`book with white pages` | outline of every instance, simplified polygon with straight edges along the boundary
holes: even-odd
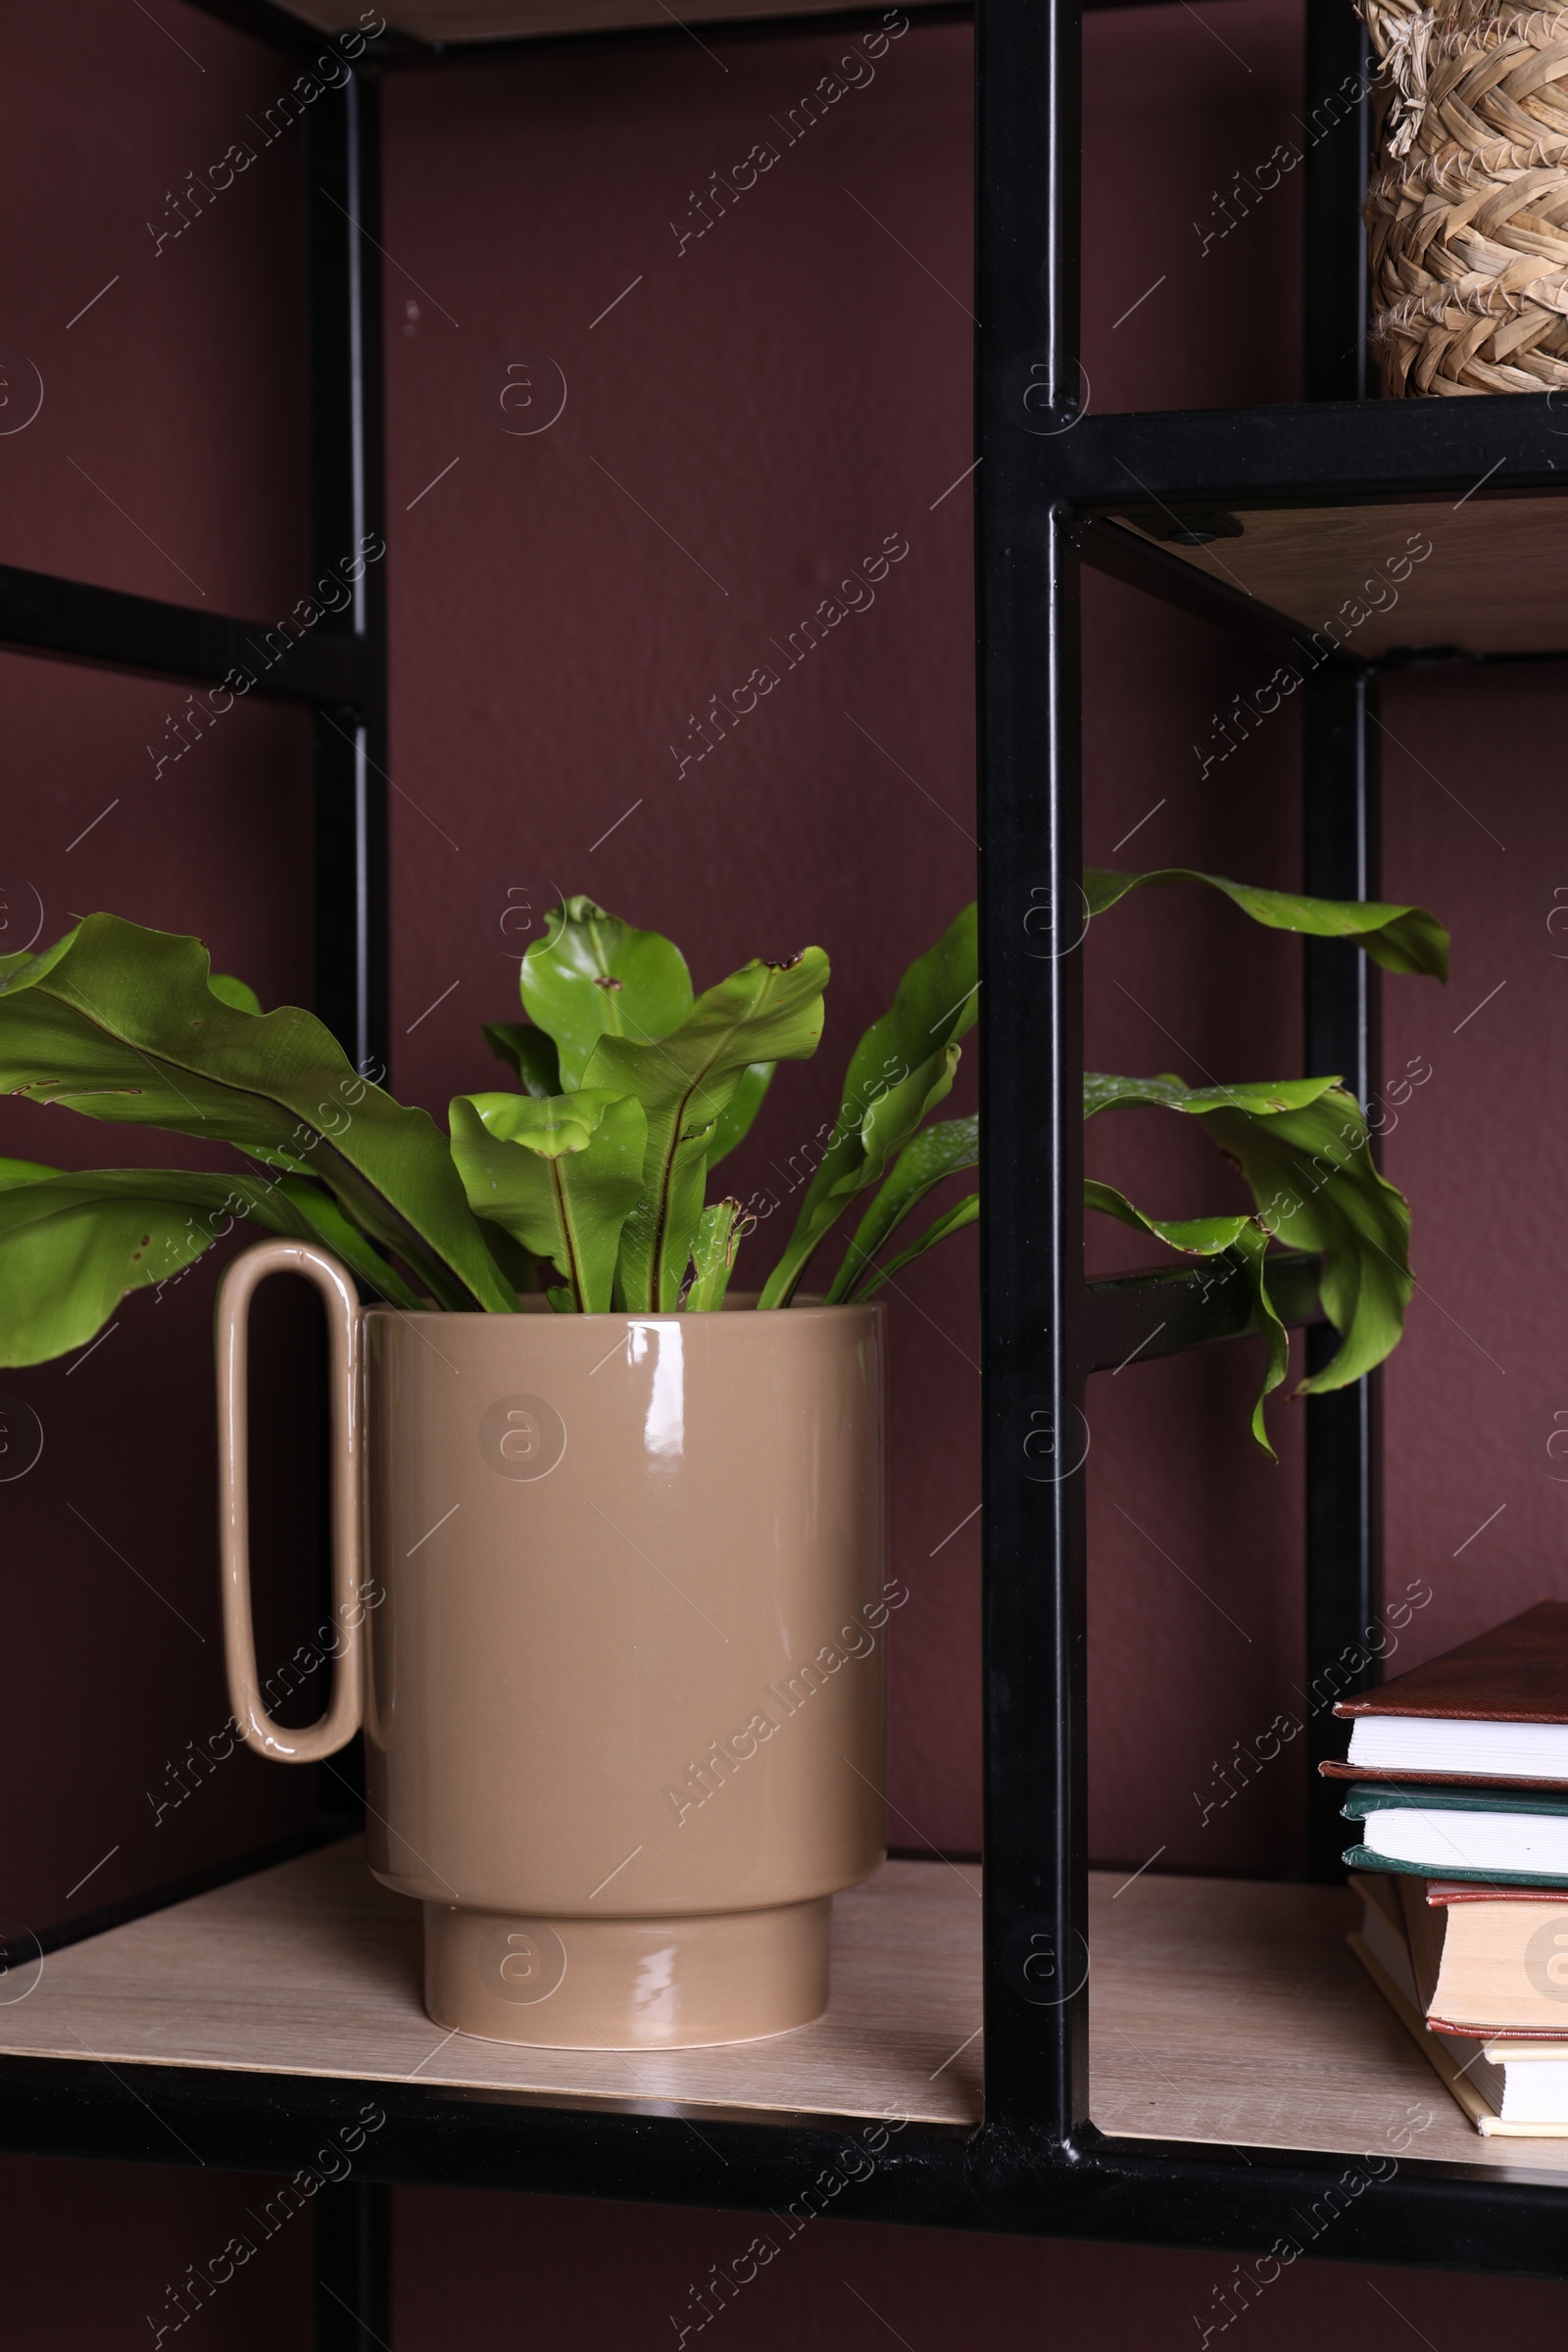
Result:
[[[1485,2136],[1568,2137],[1568,2041],[1521,2040],[1500,2036],[1479,2042],[1432,2028],[1426,2020],[1410,1952],[1403,1934],[1390,1917],[1386,1899],[1374,1893],[1378,1883],[1369,1876],[1364,1885],[1361,1931],[1348,1936],[1350,1948],[1385,2000],[1479,2132]]]
[[[1346,1763],[1359,1773],[1418,1773],[1460,1780],[1470,1778],[1568,1785],[1568,1724],[1463,1721],[1436,1717],[1368,1715],[1354,1720]]]
[[[1500,1885],[1568,1885],[1568,1796],[1501,1788],[1482,1793],[1473,1785],[1403,1787],[1369,1782],[1351,1787],[1341,1809],[1348,1820],[1359,1823],[1363,1840],[1344,1857],[1352,1867],[1412,1873],[1436,1879],[1478,1880]]]
[[[1329,1778],[1485,1784],[1491,1782],[1568,1790],[1568,1603],[1544,1599],[1518,1616],[1367,1691],[1340,1699],[1333,1710],[1352,1726],[1346,1761],[1325,1761],[1318,1769]]]

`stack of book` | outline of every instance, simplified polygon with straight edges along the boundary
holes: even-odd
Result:
[[[1568,1604],[1544,1601],[1487,1634],[1335,1708],[1353,1725],[1347,1762],[1323,1764],[1324,1774],[1350,1782],[1343,1810],[1362,1836],[1347,1856],[1363,1902],[1362,1927],[1349,1942],[1362,1966],[1478,2129],[1485,2134],[1568,2137]]]

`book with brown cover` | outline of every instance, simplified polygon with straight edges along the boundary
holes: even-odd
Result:
[[[1402,1922],[1421,2011],[1429,2016],[1441,1969],[1447,1920],[1447,1910],[1431,1906],[1427,1900],[1427,1880],[1391,1873],[1385,1883],[1395,1889],[1402,1912]]]
[[[1479,2132],[1486,2136],[1568,2139],[1568,2111],[1563,2084],[1568,2076],[1568,2044],[1507,2038],[1488,2040],[1475,2050],[1467,2041],[1430,2028],[1418,2005],[1417,1989],[1402,1930],[1390,1924],[1389,1901],[1397,1909],[1399,1897],[1389,1888],[1379,1891],[1376,1874],[1366,1873],[1356,1886],[1363,1898],[1362,1931],[1348,1936],[1350,1949],[1396,2017]]]
[[[1484,1886],[1400,1876],[1396,1881],[1410,1961],[1421,2006],[1433,2030],[1470,2038],[1568,2044],[1568,1892],[1543,1894],[1528,1888]]]
[[[1514,1618],[1371,1690],[1338,1701],[1333,1712],[1339,1717],[1411,1717],[1474,1722],[1568,1725],[1568,1603],[1544,1599]],[[1452,1770],[1424,1770],[1326,1760],[1318,1766],[1324,1777],[1422,1784],[1497,1785],[1497,1776]],[[1568,1778],[1507,1775],[1509,1787],[1568,1788]]]

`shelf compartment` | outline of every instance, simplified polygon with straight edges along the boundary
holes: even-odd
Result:
[[[873,1881],[835,1899],[830,2010],[814,2025],[768,2039],[697,2050],[633,2053],[530,2049],[443,2033],[422,2008],[420,1910],[370,1878],[358,1838],[335,1843],[49,1955],[29,1996],[0,2010],[0,2054],[277,2075],[521,2093],[617,2106],[671,2102],[745,2116],[906,2116],[911,2123],[968,2130],[981,2120],[979,1872],[940,1862],[890,1861]]]
[[[419,1911],[369,1877],[360,1839],[345,1839],[48,1956],[33,1993],[0,2011],[0,2054],[42,2058],[499,2092],[614,2109],[680,2106],[733,2119],[906,2116],[912,2124],[969,2131],[981,2122],[979,1872],[972,1867],[898,1860],[834,1903],[833,2000],[818,2024],[762,2041],[659,2054],[529,2049],[442,2033],[421,2006]],[[1568,2142],[1483,2139],[1365,1978],[1345,1941],[1359,1909],[1344,1887],[1091,1873],[1091,2115],[1106,2138],[1352,2155],[1375,2154],[1568,2176]],[[1413,2109],[1431,2121],[1393,2146]]]
[[[1471,498],[1460,501],[1240,511],[1241,534],[1191,547],[1167,538],[1183,509],[1164,514],[1131,507],[1118,518],[1222,588],[1248,597],[1285,616],[1306,635],[1323,630],[1319,648],[1369,660],[1411,649],[1488,656],[1568,652],[1568,575],[1563,561],[1568,513],[1552,498]],[[1389,566],[1407,563],[1403,580],[1393,578]],[[1406,551],[1426,545],[1430,554],[1412,561]]]
[[[1456,2162],[1506,2174],[1553,2175],[1568,2185],[1568,2142],[1484,2137],[1474,2129],[1346,1945],[1361,1907],[1348,1887],[1145,1876],[1128,1885],[1099,1873],[1091,1878],[1091,2113],[1097,2128],[1112,2137],[1394,2158],[1402,2174],[1412,2163]]]
[[[6,2146],[37,2153],[199,2162],[279,2173],[319,2164],[318,2147],[374,2100],[381,2110],[372,2178],[582,2195],[601,2193],[752,2211],[788,2206],[826,2168],[843,2173],[868,2118],[909,2120],[837,2208],[861,2220],[1252,2250],[1294,2228],[1352,2159],[1391,2153],[1397,2167],[1336,2216],[1333,2251],[1345,2260],[1446,2261],[1464,2267],[1560,2277],[1568,2142],[1483,2139],[1469,2125],[1345,1948],[1354,1905],[1343,1888],[1091,1875],[1091,2125],[1069,2162],[1046,2133],[1007,2139],[1004,2176],[994,2128],[980,2127],[979,1873],[935,1862],[893,1862],[868,1886],[837,1899],[833,2004],[820,2024],[768,2041],[662,2056],[528,2051],[442,2034],[422,2013],[415,1906],[375,1887],[351,1842],[302,1857],[49,1956],[35,1991],[0,2010]],[[1431,2123],[1398,2146],[1399,2127],[1425,2114]]]

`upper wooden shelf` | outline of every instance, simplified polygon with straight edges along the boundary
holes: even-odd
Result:
[[[833,0],[686,0],[674,15],[656,0],[382,0],[390,29],[432,44],[462,44],[575,33],[599,33],[652,26],[668,29],[678,24],[793,18],[834,14]],[[281,0],[286,12],[325,33],[359,28],[364,13],[359,0]],[[917,11],[936,0],[902,0],[904,7]]]
[[[1357,660],[1400,651],[1451,650],[1471,655],[1565,653],[1568,645],[1568,514],[1555,499],[1472,496],[1456,502],[1236,511],[1243,532],[1195,547],[1171,542],[1166,535],[1183,510],[1152,524],[1146,513],[1128,513],[1126,522],[1223,587],[1250,596]]]

